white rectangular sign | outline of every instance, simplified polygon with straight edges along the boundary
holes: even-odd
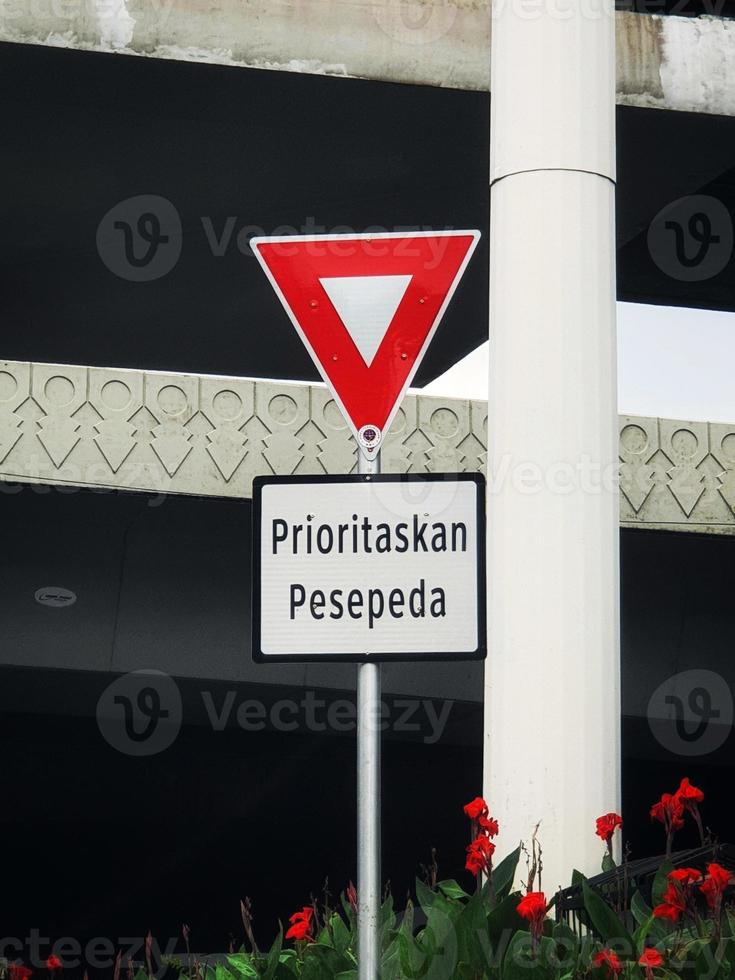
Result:
[[[253,654],[257,661],[483,659],[485,654],[484,478],[476,474],[440,475],[259,478],[254,481]]]

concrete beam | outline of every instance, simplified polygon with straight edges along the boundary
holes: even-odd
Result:
[[[6,361],[0,361],[0,492],[13,493],[16,482],[249,499],[255,475],[353,472],[356,465],[356,445],[325,387],[231,378]],[[620,443],[621,526],[735,535],[735,425],[621,416]],[[487,402],[410,395],[405,401],[382,449],[384,473],[482,471],[486,466]],[[562,494],[576,481],[587,492],[598,493],[602,481],[616,478],[585,466],[560,463],[543,474],[523,460],[508,459],[499,470],[498,480],[515,480],[530,495],[549,482]]]
[[[474,90],[489,90],[490,71],[490,0],[220,0],[0,0],[0,40],[227,65],[346,76]],[[728,115],[735,115],[735,88],[727,83],[735,73],[735,22],[713,18],[686,18],[618,12],[617,17],[617,96],[619,104]],[[505,0],[520,5],[526,16],[533,17],[540,0]]]

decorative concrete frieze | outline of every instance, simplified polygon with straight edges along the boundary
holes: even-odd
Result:
[[[357,445],[325,386],[91,367],[0,361],[0,483],[36,483],[221,497],[250,498],[255,475],[349,473],[356,469]],[[735,534],[735,425],[622,416],[620,420],[620,516],[622,525]],[[480,472],[487,463],[487,406],[486,402],[408,395],[384,441],[382,456],[384,473]]]

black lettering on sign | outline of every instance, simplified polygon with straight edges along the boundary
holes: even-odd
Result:
[[[295,614],[297,609],[304,605],[306,597],[306,591],[303,585],[299,584],[292,584],[290,590],[290,618],[295,620]]]
[[[340,588],[331,590],[328,595],[321,589],[307,590],[304,585],[297,583],[290,585],[290,619],[296,619],[297,613],[301,612],[319,622],[327,617],[333,620],[343,619],[346,614],[354,620],[366,620],[370,630],[375,629],[377,624],[384,619],[402,619],[409,616],[415,619],[442,618],[447,615],[445,590],[437,585],[431,588],[427,603],[427,581],[422,578],[414,588],[407,591],[401,588],[385,589],[373,587],[364,591],[356,587],[345,594],[345,590]]]

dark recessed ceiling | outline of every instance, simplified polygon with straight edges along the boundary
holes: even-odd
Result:
[[[437,375],[487,337],[488,104],[486,95],[408,86],[5,44],[0,46],[0,83],[3,91],[2,218],[0,225],[0,358],[299,379],[317,377],[310,360],[246,244],[252,234],[329,230],[480,228],[484,237],[427,357],[421,379]],[[101,221],[121,200],[151,194],[171,203],[145,206],[171,240],[159,249],[164,275],[153,281],[132,281],[119,275],[125,230],[140,215],[128,208],[111,215],[101,249],[96,242]],[[122,264],[126,277],[160,271],[158,254],[148,268]],[[165,260],[182,244],[180,258],[168,273]],[[148,222],[142,230],[155,240],[160,230]],[[139,239],[136,260],[142,262],[148,246]]]
[[[305,380],[317,378],[311,362],[246,244],[254,233],[382,228],[479,228],[484,236],[416,380],[425,384],[487,338],[489,98],[486,94],[6,44],[0,46],[0,79],[4,93],[4,142],[0,173],[4,192],[0,209],[0,358]],[[648,226],[662,208],[686,195],[703,194],[724,207],[726,224],[735,212],[735,118],[619,106],[618,111],[618,296],[622,300],[735,310],[735,259],[694,282],[682,278],[648,248]],[[126,231],[144,211],[154,214],[141,227],[147,237],[170,236],[145,266],[146,241],[137,237],[131,265],[123,256]],[[137,208],[117,205],[142,194],[160,200]]]

